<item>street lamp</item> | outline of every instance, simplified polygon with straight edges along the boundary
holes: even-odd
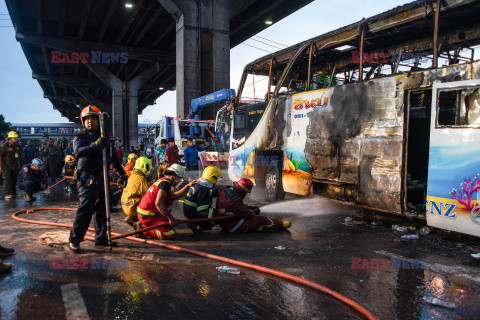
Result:
[[[267,20],[266,19],[265,24],[270,25],[273,23],[272,20]]]
[[[131,9],[129,8],[133,8],[133,4],[129,2],[126,2],[125,5],[125,7]]]

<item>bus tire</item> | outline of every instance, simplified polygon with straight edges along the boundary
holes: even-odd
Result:
[[[282,175],[280,170],[278,166],[271,166],[267,169],[266,180],[266,191],[267,195],[266,196],[268,201],[274,201],[283,200],[285,197],[285,193],[283,189],[282,180]]]

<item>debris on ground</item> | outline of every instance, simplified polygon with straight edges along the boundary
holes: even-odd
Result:
[[[344,221],[347,222],[354,220],[351,218],[353,217],[346,217]]]
[[[233,274],[240,274],[240,270],[236,268],[225,266],[218,266],[220,267],[216,267],[216,268],[219,272]]]
[[[296,253],[296,254],[301,255],[309,255],[313,253],[310,251],[299,251],[297,252]]]
[[[423,300],[431,304],[436,306],[440,306],[449,309],[455,309],[456,306],[455,303],[450,302],[438,299],[439,298],[429,297],[423,297]]]
[[[475,259],[480,259],[480,253],[475,253],[477,254],[471,254],[471,256]]]
[[[392,230],[394,230],[400,232],[406,232],[408,231],[408,227],[403,226],[401,227],[397,225],[392,225]]]
[[[419,236],[415,234],[411,234],[409,235],[402,235],[401,238],[404,239],[419,239]]]
[[[280,250],[284,250],[287,248],[283,246],[277,246],[273,248],[276,248],[274,249]]]
[[[431,229],[425,226],[418,230],[418,234],[422,235],[426,235],[430,233],[431,231]]]
[[[131,254],[127,254],[125,258],[128,260],[136,261],[153,262],[158,262],[162,260],[163,259],[159,256],[155,254],[151,253],[145,254],[138,253],[135,253]]]
[[[69,231],[52,231],[50,232],[46,232],[42,234],[39,238],[41,244],[43,245],[47,245],[52,247],[57,246],[62,246],[67,244],[69,240]]]

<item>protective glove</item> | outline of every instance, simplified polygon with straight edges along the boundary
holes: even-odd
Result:
[[[125,188],[127,184],[128,180],[128,176],[124,175],[122,175],[119,179],[119,186],[120,184],[121,188]]]
[[[247,208],[254,212],[257,216],[258,215],[260,214],[260,210],[259,207],[253,206],[247,206]]]
[[[92,147],[96,149],[101,149],[106,146],[108,145],[108,139],[104,137],[101,137],[96,140],[96,141],[91,144]]]

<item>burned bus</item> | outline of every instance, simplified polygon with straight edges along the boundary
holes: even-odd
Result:
[[[305,195],[316,193],[367,208],[404,215],[409,213],[425,214],[429,225],[473,235],[480,236],[480,204],[478,200],[480,184],[480,66],[475,50],[480,42],[480,0],[446,0],[442,1],[416,1],[298,44],[256,60],[245,67],[230,119],[230,152],[229,177],[234,180],[243,177],[252,179],[256,185],[266,189],[270,200],[282,199],[286,193]]]

